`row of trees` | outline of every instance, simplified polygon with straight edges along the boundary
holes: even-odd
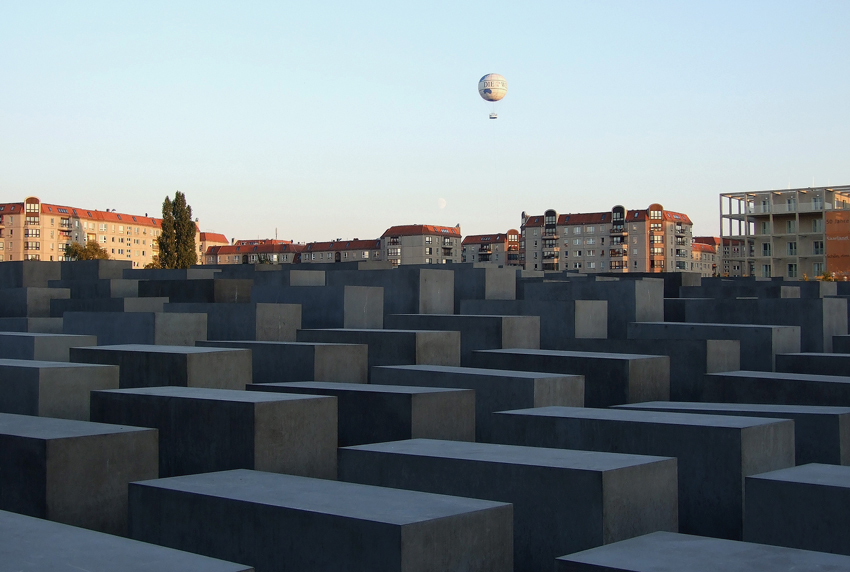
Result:
[[[157,239],[159,254],[153,257],[153,261],[145,266],[147,268],[188,268],[197,263],[197,255],[195,239],[196,231],[196,225],[192,218],[192,210],[183,193],[177,190],[173,202],[167,195],[163,203],[161,234]],[[65,256],[73,260],[86,260],[109,259],[109,255],[106,249],[102,248],[97,242],[91,241],[84,245],[74,242],[68,244],[65,249]]]

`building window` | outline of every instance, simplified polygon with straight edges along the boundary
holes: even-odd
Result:
[[[824,241],[813,241],[813,254],[816,255],[823,255],[824,253]]]
[[[763,243],[762,246],[762,256],[771,256],[771,244],[769,243]]]
[[[787,245],[787,254],[790,256],[796,256],[797,254],[797,245],[796,241],[792,241],[794,242],[788,242]]]
[[[388,248],[387,251],[387,255],[390,256],[400,256],[401,252],[401,248]]]
[[[820,276],[824,274],[825,272],[825,263],[813,263],[813,275],[816,276]]]
[[[797,277],[797,264],[795,263],[791,263],[787,265],[788,277]]]
[[[792,220],[788,220],[787,222],[786,220],[786,233],[791,234],[795,233],[796,231],[796,221]]]
[[[573,233],[576,234],[581,234],[581,227],[577,226],[573,228]]]
[[[824,232],[824,223],[823,219],[816,219],[812,220],[812,231],[816,233],[820,233]]]
[[[431,255],[433,254],[432,249],[431,247],[427,247],[426,249],[425,247],[425,255]]]
[[[432,242],[432,237],[430,236],[425,236],[425,243],[427,244],[431,244]]]
[[[761,276],[767,278],[767,277],[771,277],[771,265],[767,264],[763,265],[762,264]]]
[[[652,210],[654,211],[650,211],[650,219],[659,219],[659,221],[662,217],[662,211],[656,210]]]

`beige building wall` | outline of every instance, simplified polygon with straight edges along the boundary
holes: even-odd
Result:
[[[428,225],[407,225],[389,228],[381,237],[382,249],[386,259],[394,266],[413,264],[439,264],[460,263],[462,259],[462,239],[459,226],[453,227],[444,227]]]

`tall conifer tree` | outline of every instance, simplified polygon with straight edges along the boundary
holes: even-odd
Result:
[[[174,228],[175,232],[176,248],[175,268],[188,268],[197,263],[197,256],[195,240],[196,232],[196,225],[192,218],[192,213],[191,206],[187,204],[185,195],[177,190],[173,203]]]
[[[175,222],[173,204],[170,198],[167,195],[162,206],[162,219],[161,232],[158,241],[159,250],[158,259],[160,268],[175,268],[177,254],[176,241]]]

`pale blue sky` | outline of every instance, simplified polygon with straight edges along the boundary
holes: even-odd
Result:
[[[158,213],[164,195],[183,190],[204,228],[240,238],[279,237],[301,241],[376,237],[393,224],[461,224],[464,235],[518,229],[521,213],[604,211],[616,204],[643,209],[654,201],[692,216],[697,234],[718,234],[718,193],[760,189],[850,183],[850,0],[783,2],[603,2],[219,2],[51,2],[0,0],[0,201],[18,201],[31,194],[56,203],[137,213]],[[509,88],[493,122],[476,90],[478,78],[491,71],[506,76]]]

